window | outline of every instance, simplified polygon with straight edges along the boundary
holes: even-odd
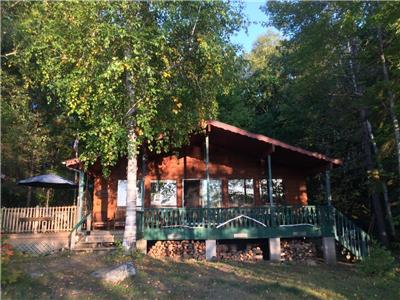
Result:
[[[125,207],[126,206],[127,188],[127,180],[118,180],[117,200],[117,206],[121,207]],[[138,179],[137,184],[137,196],[136,205],[139,207],[143,206],[142,205],[142,181]]]
[[[285,201],[284,188],[282,179],[272,179],[272,194],[274,203],[284,203]],[[267,205],[269,204],[268,185],[268,179],[261,179],[260,182],[260,189],[261,201],[262,203]]]
[[[165,206],[176,207],[177,203],[177,188],[176,181],[172,180],[160,180],[156,181],[151,181],[151,206]]]
[[[189,179],[183,180],[183,186],[184,190],[183,194],[184,198],[184,207],[207,207],[207,180]],[[219,180],[211,179],[209,180],[210,194],[210,207],[221,207],[222,200],[221,181]]]
[[[221,180],[211,179],[209,181],[210,203],[210,207],[221,207],[222,199],[222,189],[221,191],[222,185]],[[202,180],[202,186],[203,194],[202,192],[203,207],[207,207],[207,180]]]
[[[235,179],[231,180],[228,180],[228,192],[230,197],[230,201],[231,205],[240,207],[243,206],[252,206],[254,203],[254,192],[253,179]]]

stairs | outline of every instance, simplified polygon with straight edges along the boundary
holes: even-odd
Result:
[[[334,215],[334,228],[335,238],[338,243],[343,247],[352,253],[357,260],[360,260],[368,255],[369,249],[371,242],[371,237],[363,230],[355,224],[338,210],[333,207],[332,211]]]
[[[115,231],[98,230],[94,230],[86,233],[80,233],[77,237],[77,241],[73,250],[75,252],[82,252],[86,253],[99,252],[103,252],[115,250],[117,249],[116,245],[116,241],[121,240],[123,232]]]

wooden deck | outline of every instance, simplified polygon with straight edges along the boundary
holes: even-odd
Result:
[[[310,237],[333,236],[333,224],[327,206],[278,206],[276,207],[241,208],[195,208],[191,209],[177,208],[149,208],[139,212],[137,217],[138,223],[138,237],[147,240],[180,240],[185,239],[198,240],[213,239],[217,240],[226,239],[245,239],[264,238],[283,237],[287,238],[294,237]]]

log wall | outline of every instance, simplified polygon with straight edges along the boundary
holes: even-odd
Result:
[[[192,146],[185,149],[184,153],[178,155],[158,156],[149,157],[146,164],[147,173],[145,177],[145,207],[151,207],[150,194],[151,180],[175,180],[177,184],[177,207],[182,207],[183,201],[182,183],[184,179],[206,179],[206,166],[204,160],[204,149],[200,146]],[[228,179],[253,179],[254,187],[254,206],[262,205],[260,198],[259,188],[260,180],[267,178],[265,161],[250,156],[242,153],[231,151],[223,147],[210,144],[210,158],[209,167],[210,179],[220,179],[222,183],[222,207],[231,207],[228,191]],[[93,215],[95,223],[114,219],[117,204],[117,196],[118,180],[126,180],[127,159],[121,159],[111,171],[111,174],[106,180],[99,171],[94,175]],[[298,204],[307,205],[306,171],[275,164],[272,154],[272,170],[273,178],[279,178],[283,179],[284,190],[286,202],[281,204],[293,205]],[[138,180],[143,177],[141,173],[142,167],[139,162],[138,171]]]

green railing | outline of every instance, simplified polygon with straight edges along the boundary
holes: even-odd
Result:
[[[143,237],[143,215],[144,215],[143,211],[137,211],[136,213],[136,217],[137,235],[137,239],[142,239]]]
[[[70,230],[69,237],[69,247],[70,249],[74,249],[76,243],[75,239],[76,233],[79,227],[81,227],[87,220],[90,215],[91,217],[92,212],[89,212],[79,220],[79,222],[75,224],[71,231]]]
[[[143,211],[143,229],[168,228],[174,227],[191,228],[218,228],[218,226],[228,227],[244,227],[248,228],[255,227],[275,227],[300,224],[304,225],[321,226],[325,222],[323,217],[326,210],[325,206],[279,206],[275,207],[239,208],[148,208]]]
[[[339,211],[332,207],[334,216],[335,224],[335,237],[338,242],[344,247],[350,251],[357,259],[361,259],[368,255],[371,241],[370,236],[366,232],[356,225]]]

